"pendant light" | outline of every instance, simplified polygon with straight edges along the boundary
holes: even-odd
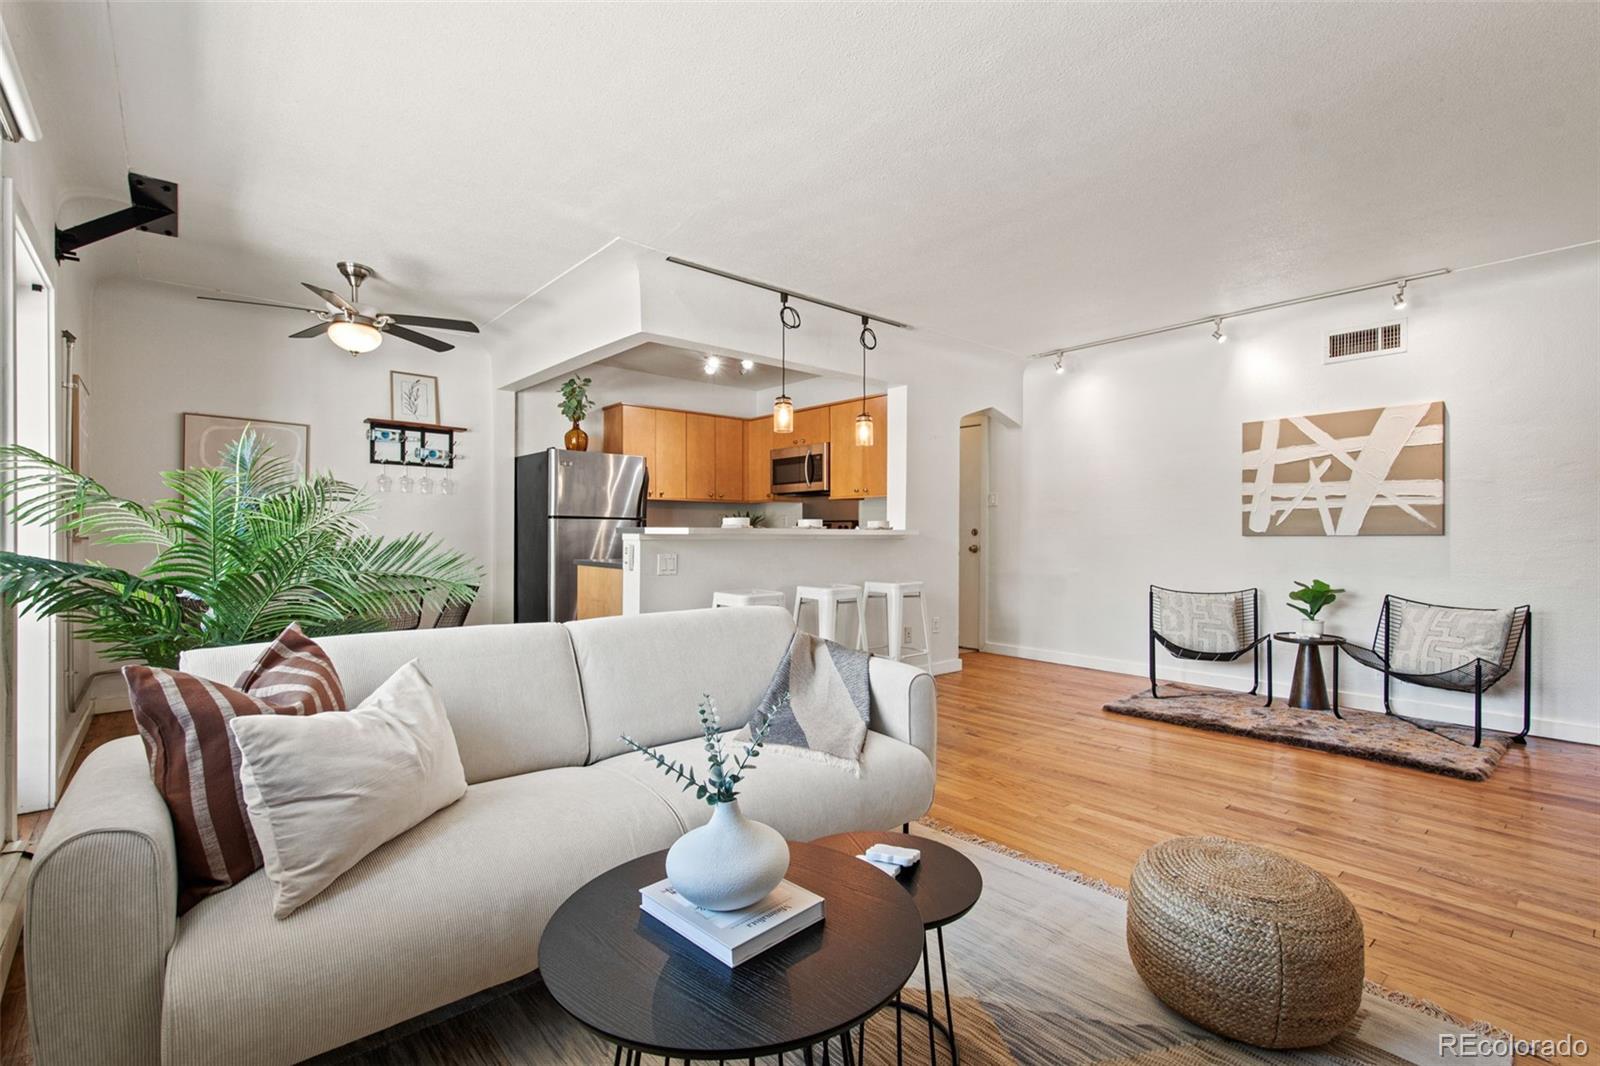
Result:
[[[786,392],[786,337],[789,330],[800,328],[801,320],[798,310],[788,305],[788,294],[780,294],[780,394],[775,398],[773,410],[773,432],[779,434],[791,434],[794,427],[794,409],[793,402]]]
[[[867,352],[876,348],[877,344],[876,333],[871,329],[868,317],[862,316],[862,329],[859,336],[862,352],[862,384],[861,411],[855,419],[855,444],[860,447],[871,447],[874,443],[874,421],[867,409]]]

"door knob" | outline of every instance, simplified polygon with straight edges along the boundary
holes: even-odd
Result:
[[[977,554],[980,550],[979,545],[973,544],[975,545],[969,545],[967,549],[970,553]]]

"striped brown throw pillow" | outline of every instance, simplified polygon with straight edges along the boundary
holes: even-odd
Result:
[[[235,716],[263,714],[305,715],[346,709],[344,693],[338,674],[326,652],[293,624],[274,641],[231,687],[180,671],[142,666],[123,667],[136,725],[147,749],[153,779],[172,815],[179,868],[181,914],[205,896],[234,885],[264,864],[250,824],[239,775],[240,755],[227,723]]]

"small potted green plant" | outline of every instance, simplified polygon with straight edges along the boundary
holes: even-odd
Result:
[[[592,384],[592,378],[573,376],[561,385],[560,412],[573,423],[564,436],[564,446],[567,450],[586,451],[589,436],[580,424],[594,406],[587,393],[588,386]]]
[[[1345,591],[1341,588],[1334,588],[1321,579],[1315,579],[1309,584],[1298,581],[1293,583],[1298,587],[1289,593],[1289,607],[1305,617],[1299,625],[1299,631],[1302,636],[1319,637],[1323,636],[1324,624],[1318,614],[1337,599],[1337,595]]]

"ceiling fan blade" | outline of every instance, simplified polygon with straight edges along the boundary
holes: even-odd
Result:
[[[478,327],[470,321],[425,316],[398,314],[385,314],[395,324],[478,333]]]
[[[326,312],[317,309],[266,301],[244,298],[238,298],[214,296],[198,296],[200,300],[241,304],[294,310],[321,315]]]
[[[347,300],[331,290],[305,282],[301,282],[303,286],[337,309],[353,314],[359,314],[358,308]]]
[[[324,322],[289,335],[290,339],[310,338],[324,335],[328,330],[331,323]]]
[[[398,326],[390,325],[383,332],[437,352],[444,352],[452,350],[455,346],[441,340]]]

